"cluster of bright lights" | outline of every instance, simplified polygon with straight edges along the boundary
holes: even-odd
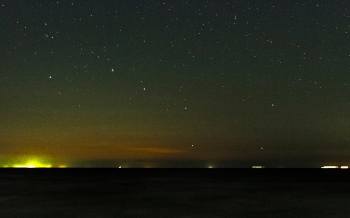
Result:
[[[37,162],[32,163],[34,162],[29,162],[24,164],[20,164],[16,165],[18,164],[11,166],[14,168],[50,168],[53,166],[49,164],[35,163]]]
[[[14,168],[50,168],[53,166],[49,164],[26,164],[24,165],[13,165]]]
[[[320,168],[325,169],[339,169],[337,168],[343,169],[347,169],[350,167],[346,166],[339,166],[341,167],[337,166],[324,166]]]
[[[252,168],[257,169],[261,169],[266,167],[263,166],[252,166]]]
[[[15,164],[5,165],[4,166],[4,167],[13,168],[51,168],[52,166],[52,165],[41,159],[37,157],[34,157],[30,158],[24,158],[24,160],[16,161]]]

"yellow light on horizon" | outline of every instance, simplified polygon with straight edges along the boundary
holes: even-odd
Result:
[[[48,164],[47,165],[43,164],[27,164],[25,165],[13,165],[14,168],[50,168],[53,166]]]
[[[32,157],[34,158],[25,159],[27,160],[23,162],[18,162],[12,165],[13,168],[51,168],[52,166],[52,165],[44,161],[40,161],[42,160],[36,157]]]
[[[324,169],[336,169],[340,167],[337,166],[324,166],[320,168]]]
[[[266,167],[263,166],[252,166],[252,168],[257,169],[261,169]]]

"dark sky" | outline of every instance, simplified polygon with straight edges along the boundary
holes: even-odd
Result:
[[[322,165],[350,165],[350,111],[350,10],[348,0],[316,1],[295,0],[189,1],[115,0],[57,1],[41,0],[1,0],[0,8],[0,160],[5,164],[23,161],[33,157],[48,162],[70,166],[88,166],[171,167],[196,166],[239,167],[257,165],[280,167],[318,167]]]

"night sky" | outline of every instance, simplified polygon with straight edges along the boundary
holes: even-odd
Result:
[[[191,0],[187,1],[119,0],[53,1],[45,0],[1,0],[0,8],[0,165],[25,164],[33,160],[54,166],[97,167],[248,167],[254,165],[263,165],[267,167],[320,167],[324,165],[350,165],[350,5],[348,0],[275,0],[207,1]]]

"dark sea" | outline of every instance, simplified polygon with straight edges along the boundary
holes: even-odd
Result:
[[[285,218],[294,217],[318,217],[350,217],[350,170],[332,169],[110,169],[0,169],[0,218],[44,218],[72,217],[76,218],[105,217],[181,217],[185,218],[214,217],[232,217],[236,218],[245,217],[281,217]]]

